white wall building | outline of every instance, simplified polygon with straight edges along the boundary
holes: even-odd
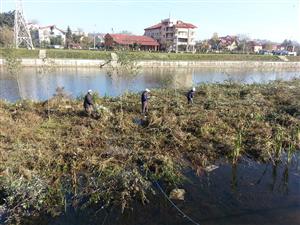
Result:
[[[56,25],[51,25],[42,27],[36,24],[31,23],[27,25],[29,26],[28,27],[31,31],[32,38],[35,43],[40,45],[41,47],[43,43],[46,43],[51,44],[51,38],[60,37],[61,37],[62,43],[60,44],[64,45],[65,43],[66,38],[65,36],[66,32],[56,27]]]
[[[59,37],[59,35],[62,39],[62,43],[64,46],[65,42],[65,34],[66,32],[58,28],[54,25],[49,25],[51,26],[39,27],[38,31],[39,33],[39,39],[40,43],[45,42],[50,43],[50,39],[53,37]]]
[[[180,52],[195,52],[196,36],[196,27],[195,25],[178,20],[171,20],[170,18],[161,21],[160,23],[150,27],[144,29],[145,31],[144,35],[151,37],[157,40],[160,44],[160,49],[162,50]]]

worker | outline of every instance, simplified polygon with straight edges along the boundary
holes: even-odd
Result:
[[[150,90],[146,88],[143,92],[141,96],[142,108],[142,114],[146,114],[144,113],[148,112],[148,101],[150,97],[150,95],[149,97]]]
[[[193,98],[196,90],[194,86],[187,94],[188,105],[189,104],[193,104]]]
[[[91,115],[92,107],[94,106],[92,96],[92,90],[88,90],[88,91],[84,98],[84,106],[85,112],[89,115]]]

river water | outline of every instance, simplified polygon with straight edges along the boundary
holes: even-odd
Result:
[[[199,175],[191,171],[187,173],[188,180],[179,188],[184,188],[186,192],[184,201],[174,200],[177,207],[181,210],[196,223],[202,225],[300,225],[300,154],[294,156],[293,161],[289,164],[285,163],[275,166],[271,164],[264,164],[252,161],[248,159],[243,159],[237,166],[233,166],[229,163],[225,162],[217,162],[218,168],[209,173],[205,172]],[[164,196],[157,187],[156,190],[156,195],[150,198],[150,203],[143,206],[137,203],[132,210],[127,210],[123,215],[117,210],[112,211],[103,209],[98,210],[70,211],[58,218],[48,220],[45,224],[54,225],[95,225],[99,224],[116,225],[152,225],[156,224],[171,225],[185,225],[194,224],[187,217],[183,217],[178,211]]]
[[[200,83],[212,83],[228,81],[232,82],[249,83],[264,83],[275,80],[289,80],[295,77],[300,77],[300,72],[289,70],[267,70],[263,71],[254,69],[248,70],[237,69],[197,68],[167,68],[145,69],[135,76],[122,74],[109,76],[106,71],[95,68],[85,69],[87,68],[62,68],[58,69],[54,72],[47,74],[41,74],[37,68],[24,68],[20,74],[16,75],[10,75],[2,69],[0,69],[0,98],[14,102],[20,99],[45,100],[52,97],[57,87],[64,87],[65,91],[74,97],[81,95],[90,89],[96,91],[102,96],[106,95],[111,96],[117,96],[127,91],[139,92],[147,88],[159,88],[163,87],[178,88],[188,88]]]

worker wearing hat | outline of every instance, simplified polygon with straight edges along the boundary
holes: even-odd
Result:
[[[92,108],[94,104],[93,103],[92,94],[92,90],[88,90],[88,91],[84,98],[84,106],[85,112],[89,115],[91,114]]]
[[[146,114],[144,113],[148,112],[148,101],[150,97],[149,95],[150,91],[147,87],[142,93],[141,97],[142,109],[142,114]]]
[[[196,90],[194,86],[187,94],[188,105],[189,104],[193,104],[193,98]]]

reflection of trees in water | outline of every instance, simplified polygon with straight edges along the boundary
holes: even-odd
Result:
[[[193,77],[194,69],[186,68],[157,68],[153,69],[144,69],[143,71],[145,79],[146,82],[152,84],[150,83],[155,83],[159,84],[160,87],[167,88],[190,88],[193,84]]]
[[[270,193],[276,193],[276,192],[284,194],[288,194],[289,192],[290,177],[292,174],[291,172],[299,169],[300,154],[295,154],[293,158],[293,162],[284,159],[282,162],[275,164],[266,163],[264,168],[257,163],[252,164],[250,168],[252,167],[256,170],[257,169],[261,171],[260,175],[256,178],[258,179],[253,183],[250,179],[248,184],[257,186],[258,185],[264,185],[264,180],[269,185],[267,186]],[[238,164],[231,164],[231,175],[230,186],[232,192],[238,192],[238,185],[240,180],[238,176],[238,171],[239,167]],[[242,169],[240,172],[242,177],[245,172]],[[241,167],[244,166],[242,162]]]

